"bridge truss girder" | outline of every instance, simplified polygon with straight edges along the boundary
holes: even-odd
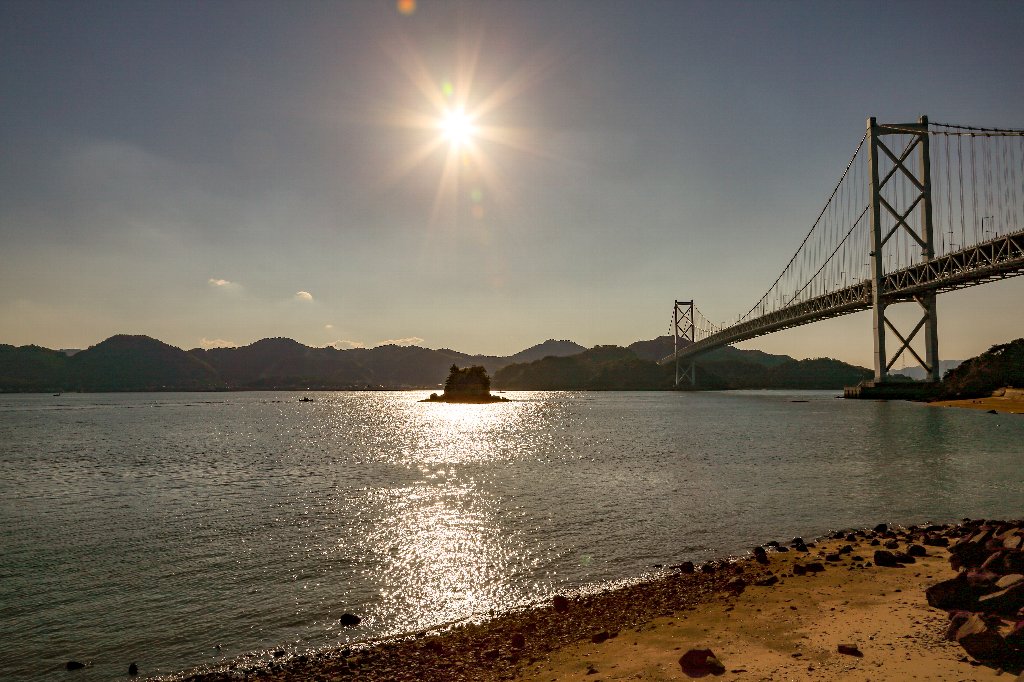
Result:
[[[887,273],[879,289],[884,305],[913,301],[924,294],[938,294],[1024,274],[1024,230],[1003,236],[899,270]],[[873,297],[871,280],[864,280],[852,285],[732,326],[687,345],[677,346],[675,353],[660,360],[660,364],[687,360],[719,347],[747,340],[770,333],[822,320],[871,309]]]

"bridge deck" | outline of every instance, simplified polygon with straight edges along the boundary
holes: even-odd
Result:
[[[908,301],[926,293],[940,293],[1024,274],[1024,229],[937,257],[929,261],[888,273],[882,282],[882,298],[887,304]],[[872,292],[870,279],[731,326],[694,343],[660,360],[659,364],[692,358],[717,348],[800,325],[870,309]]]

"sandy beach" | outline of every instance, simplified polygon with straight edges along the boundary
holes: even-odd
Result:
[[[926,547],[927,554],[904,566],[879,567],[870,560],[884,541],[895,551],[907,551],[910,540],[901,530],[894,539],[872,531],[856,531],[841,537],[807,544],[807,551],[769,549],[759,562],[753,555],[700,567],[678,566],[655,579],[588,596],[556,598],[555,603],[438,633],[427,633],[361,650],[342,650],[316,656],[284,656],[267,667],[250,671],[227,670],[190,677],[195,682],[243,678],[265,680],[519,680],[536,682],[693,679],[681,666],[680,657],[690,649],[711,649],[725,668],[716,680],[1013,680],[1016,676],[972,660],[956,642],[947,641],[948,613],[928,606],[925,588],[956,576],[945,547]]]
[[[928,404],[937,407],[956,407],[987,411],[993,410],[998,413],[1024,414],[1024,396],[1016,393],[1011,396],[995,396],[982,398],[959,400],[934,401]]]

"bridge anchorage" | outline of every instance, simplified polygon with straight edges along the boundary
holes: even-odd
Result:
[[[873,312],[874,378],[863,390],[884,394],[890,369],[907,352],[923,367],[930,382],[940,380],[936,297],[940,293],[1024,274],[1024,130],[932,123],[923,115],[915,123],[881,124],[869,117],[866,131],[819,215],[780,275],[753,307],[733,324],[712,324],[691,301],[674,301],[673,320],[674,352],[658,363],[676,362],[676,388],[697,383],[693,359],[711,350],[784,329],[869,309]],[[887,312],[900,303],[912,304],[919,313],[911,329],[902,331]]]

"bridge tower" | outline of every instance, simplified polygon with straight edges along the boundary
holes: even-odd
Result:
[[[673,319],[675,367],[675,385],[677,389],[683,382],[688,380],[691,387],[695,385],[695,370],[694,361],[690,360],[688,366],[678,358],[678,351],[686,345],[692,344],[695,340],[695,329],[694,306],[693,300],[687,301],[680,301],[676,300],[674,304]],[[680,341],[688,342],[681,347]]]
[[[887,304],[882,291],[886,273],[882,249],[900,230],[904,230],[920,247],[922,262],[932,260],[935,255],[933,235],[932,202],[928,121],[927,116],[921,116],[916,124],[878,124],[874,116],[867,120],[867,131],[869,140],[871,249],[872,296],[875,382],[885,381],[889,370],[905,350],[909,351],[926,371],[930,381],[940,380],[937,330],[936,297],[934,292],[912,297],[921,309],[921,319],[905,337],[885,315]],[[900,340],[900,348],[890,357],[886,351],[886,327]],[[903,150],[891,148],[885,139],[893,136],[910,136],[910,141]],[[925,336],[925,359],[910,345],[922,328]],[[880,181],[879,169],[880,153],[891,161],[892,167]],[[918,154],[916,168],[908,168],[907,160],[916,149]],[[893,218],[894,225],[883,233],[883,215]],[[908,219],[917,208],[919,214],[917,229]],[[897,206],[896,196],[904,200],[906,206]],[[895,185],[902,181],[904,191],[896,191]],[[885,193],[887,183],[891,189]]]

